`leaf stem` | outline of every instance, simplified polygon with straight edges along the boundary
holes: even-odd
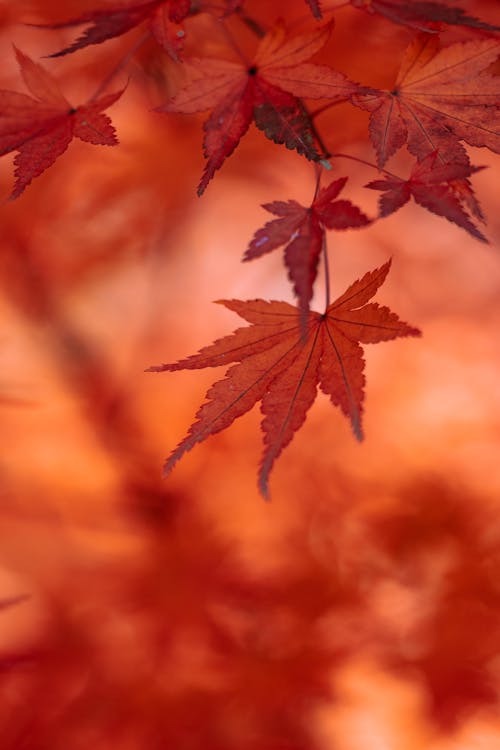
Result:
[[[320,107],[310,113],[309,115],[312,121],[313,120],[322,113],[335,106],[346,102],[350,100],[350,97],[345,97],[345,98],[331,102]]]
[[[299,99],[304,112],[310,122],[310,129],[318,145],[322,152],[322,160],[324,168],[328,168],[326,160],[329,158],[330,154],[323,140],[314,123],[310,112],[301,99]],[[259,23],[254,19],[241,11],[235,11],[239,19],[261,40],[267,33]],[[231,45],[244,61],[245,59],[244,55],[236,48],[235,43],[231,36],[225,27],[224,28],[226,35]]]
[[[351,5],[350,0],[345,1],[347,2],[342,2],[337,5],[334,5],[328,8],[321,8],[321,12],[322,16],[321,20],[325,21],[325,16],[328,14],[332,14],[336,11],[343,8]],[[302,15],[296,19],[288,26],[289,30],[295,29],[297,27],[301,26],[303,23],[311,20],[311,13]]]
[[[314,193],[313,202],[315,201],[318,196],[320,188],[320,186],[321,174],[322,174],[320,166],[317,162],[314,166],[316,174],[315,192]]]
[[[226,40],[236,54],[242,61],[244,65],[248,67],[250,64],[250,62],[244,53],[241,49],[237,44],[234,38],[227,28],[224,19],[220,19],[219,23],[223,31]]]
[[[379,167],[374,163],[352,155],[341,153],[331,153],[328,158],[344,158],[352,160],[361,163],[387,175],[388,176],[396,179],[400,179],[398,176],[383,168]]]
[[[330,304],[330,277],[329,264],[327,244],[326,237],[326,233],[323,229],[322,249],[324,265],[325,285],[325,314]]]
[[[239,7],[235,12],[238,17],[242,22],[248,28],[260,39],[264,38],[266,32],[264,28],[256,20],[249,16]]]
[[[125,55],[115,66],[104,80],[103,80],[87,102],[90,103],[96,100],[109,86],[112,81],[128,64],[133,56],[142,45],[150,36],[152,32],[146,31]]]
[[[310,126],[311,131],[319,146],[322,152],[322,161],[326,161],[331,155],[314,123],[308,110],[303,103],[301,99],[300,101],[309,120]]]

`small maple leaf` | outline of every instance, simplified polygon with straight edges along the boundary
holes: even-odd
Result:
[[[15,49],[22,76],[27,87],[33,97],[22,93],[0,90],[0,156],[13,151],[18,152],[14,160],[16,181],[10,198],[17,198],[34,178],[42,174],[66,150],[74,136],[96,145],[114,145],[118,143],[114,128],[109,117],[101,112],[119,99],[124,90],[106,95],[97,100],[75,108],[68,102],[61,92],[55,79],[42,67],[19,50]]]
[[[183,48],[185,34],[182,23],[189,14],[206,10],[214,10],[223,15],[234,10],[241,4],[241,0],[227,0],[215,3],[204,0],[194,3],[189,0],[138,0],[130,2],[123,2],[112,7],[88,12],[68,21],[54,24],[44,24],[43,28],[57,29],[81,25],[90,25],[72,44],[49,57],[57,57],[65,55],[94,44],[99,44],[115,37],[121,36],[142,23],[148,21],[150,30],[157,41],[174,60],[178,60]]]
[[[186,83],[172,100],[157,110],[163,112],[193,113],[213,109],[205,124],[204,153],[208,161],[197,191],[201,195],[216,172],[233,152],[252,121],[270,140],[295,150],[310,160],[317,161],[321,159],[310,119],[299,98],[326,99],[340,101],[348,98],[359,88],[342,74],[326,66],[304,62],[323,47],[330,35],[330,24],[310,33],[287,39],[283,26],[277,26],[262,39],[251,64],[212,59],[189,59],[184,64],[187,77]]]
[[[469,205],[469,195],[474,196],[468,177],[483,168],[459,163],[440,163],[438,152],[433,152],[421,162],[416,163],[408,180],[404,180],[395,176],[370,182],[365,186],[371,189],[385,191],[379,200],[380,213],[382,217],[388,216],[403,206],[413,197],[418,204],[458,225],[483,242],[488,241],[470,219],[463,207],[463,202]],[[483,219],[477,201],[471,211],[478,217]]]
[[[263,205],[263,208],[273,215],[280,217],[269,222],[256,232],[244,255],[244,261],[256,258],[285,244],[285,264],[288,269],[289,277],[294,286],[294,291],[299,300],[303,326],[305,327],[320,255],[324,241],[325,229],[345,230],[349,228],[366,226],[370,221],[361,210],[347,200],[334,200],[342,190],[348,178],[344,177],[332,182],[328,187],[321,190],[308,209],[294,200],[278,201]]]
[[[491,74],[486,70],[500,55],[500,41],[486,40],[457,43],[440,50],[438,38],[421,34],[407,49],[394,88],[390,91],[373,90],[352,95],[353,104],[370,112],[370,136],[376,151],[378,166],[383,167],[387,160],[406,143],[410,152],[420,160],[437,149],[448,162],[469,163],[461,140],[473,146],[484,146],[495,152],[500,153],[500,77]]]
[[[491,25],[471,16],[466,15],[464,9],[426,0],[350,0],[352,5],[371,14],[378,14],[392,22],[421,31],[433,32],[443,25],[459,25],[491,31],[500,31],[500,27]]]
[[[274,462],[304,422],[306,414],[316,397],[317,385],[350,420],[356,437],[362,439],[361,419],[364,394],[364,358],[360,343],[374,343],[402,336],[419,336],[421,331],[406,324],[387,308],[369,302],[385,279],[390,267],[390,260],[380,268],[370,272],[355,282],[321,314],[309,312],[306,337],[301,336],[300,310],[284,302],[259,300],[247,301],[218,301],[252,324],[214,342],[194,355],[175,363],[150,367],[148,371],[154,372],[213,367],[235,362],[227,371],[224,379],[217,382],[207,391],[206,400],[197,413],[197,420],[190,428],[188,434],[166,461],[164,470],[167,475],[183,454],[208,437],[230,426],[235,419],[248,411],[260,400],[263,417],[262,426],[265,448],[259,472],[259,488],[264,497],[268,497],[268,478]]]

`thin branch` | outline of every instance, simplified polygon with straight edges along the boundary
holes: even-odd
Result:
[[[326,14],[332,14],[338,10],[350,6],[351,4],[350,0],[347,0],[347,2],[342,2],[335,6],[335,5],[328,8],[321,8],[322,19],[324,22]],[[288,27],[289,30],[296,29],[294,28],[301,26],[305,22],[311,21],[311,13],[307,14],[303,14],[292,22]]]
[[[306,114],[310,122],[311,131],[319,146],[322,152],[322,157],[321,161],[325,163],[323,165],[326,169],[327,160],[331,155],[314,123],[308,110],[303,103],[302,100],[300,100]]]
[[[350,99],[349,97],[345,97],[345,98],[328,103],[309,113],[309,117],[313,120],[322,113],[327,110],[339,104],[342,104],[349,101]]]
[[[256,20],[249,16],[240,8],[239,8],[234,12],[246,27],[260,39],[264,38],[267,32]]]
[[[314,138],[322,152],[322,157],[319,162],[327,169],[330,169],[327,159],[331,156],[324,142],[313,121],[311,114],[300,98],[299,101],[305,114],[310,122],[310,128]],[[267,33],[256,20],[242,12],[237,11],[236,14],[245,25],[261,40]],[[225,33],[233,47],[243,59],[245,59],[243,55],[239,50],[235,48],[235,43],[231,36],[224,26]]]
[[[250,62],[244,53],[241,49],[237,44],[234,38],[227,28],[224,19],[220,19],[219,24],[223,31],[226,40],[236,54],[242,61],[247,68],[250,64]]]
[[[152,34],[148,31],[139,38],[129,51],[115,66],[104,80],[100,84],[88,101],[89,104],[94,101],[106,90],[117,75],[128,66],[129,62],[138,50],[149,37]]]
[[[316,175],[315,194],[314,192],[313,202],[315,201],[318,196],[320,188],[321,175],[322,173],[319,163],[315,163],[314,167],[315,169]]]
[[[378,167],[377,165],[373,163],[355,156],[350,155],[341,153],[333,153],[329,155],[329,158],[344,158],[352,160],[360,163],[375,169],[379,172],[383,173],[391,178],[400,179],[398,176],[383,168]]]
[[[324,264],[325,286],[325,294],[326,298],[325,303],[325,314],[330,304],[330,278],[329,265],[327,244],[326,237],[326,233],[323,229],[322,249]]]

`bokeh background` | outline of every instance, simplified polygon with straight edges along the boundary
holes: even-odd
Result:
[[[111,85],[111,91],[129,81],[125,94],[110,111],[121,145],[112,149],[77,142],[15,202],[7,202],[13,183],[11,154],[0,161],[0,733],[2,750],[235,750],[487,750],[500,746],[500,468],[500,300],[499,157],[484,150],[471,151],[472,163],[490,166],[472,178],[488,222],[489,245],[482,245],[459,228],[413,204],[365,230],[330,234],[333,294],[392,256],[393,268],[377,299],[424,332],[423,337],[367,347],[366,440],[357,445],[346,419],[320,394],[304,425],[272,471],[270,504],[257,495],[256,472],[261,446],[258,409],[189,453],[166,481],[160,478],[163,459],[184,435],[209,385],[222,371],[144,374],[148,365],[174,361],[238,326],[238,318],[211,302],[222,297],[293,299],[279,251],[253,264],[240,264],[246,245],[267,216],[259,205],[272,199],[310,201],[315,175],[307,161],[269,142],[253,127],[200,201],[194,192],[203,166],[201,116],[163,116],[152,111],[177,89],[181,74],[152,41],[145,41]],[[348,7],[336,13],[336,30],[321,58],[362,83],[390,87],[411,32]],[[97,5],[77,0],[0,2],[0,88],[24,91],[12,50],[12,42],[36,60],[59,49],[75,36],[72,30],[46,31],[23,25],[69,18]],[[141,29],[65,58],[43,60],[74,104],[84,102],[145,32]],[[373,161],[365,113],[343,104],[318,117],[318,126],[331,149]],[[338,158],[331,175],[350,177],[345,195],[374,216],[377,195],[362,186],[376,175],[371,168]],[[189,53],[230,56],[218,23],[202,16],[186,22]],[[298,2],[248,2],[248,9],[264,24],[286,15],[295,30],[311,27],[306,4]],[[495,0],[467,3],[467,10],[495,22]],[[243,47],[255,45],[250,33],[233,20],[228,26]],[[402,153],[389,167],[403,175],[410,161]],[[320,279],[315,305],[321,310],[324,292]],[[445,39],[463,38],[464,31],[453,31]]]

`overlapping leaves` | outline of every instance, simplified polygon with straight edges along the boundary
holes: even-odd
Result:
[[[298,298],[302,322],[305,327],[322,248],[325,241],[325,229],[343,230],[349,228],[365,226],[371,222],[360,209],[347,200],[335,200],[345,185],[348,177],[344,177],[334,181],[326,188],[320,190],[310,206],[306,208],[294,200],[272,202],[263,206],[270,214],[280,217],[267,223],[256,232],[245,253],[244,260],[254,259],[285,245],[284,256],[290,279],[294,286],[294,292]]]
[[[205,124],[204,153],[208,161],[197,192],[202,194],[215,173],[232,153],[252,122],[271,140],[292,149],[314,161],[321,160],[321,154],[310,118],[300,98],[323,99],[341,101],[349,98],[359,88],[341,73],[329,67],[305,62],[323,47],[329,37],[330,29],[327,25],[310,33],[288,39],[283,26],[279,25],[262,38],[252,62],[235,62],[213,59],[192,59],[185,62],[186,82],[177,95],[158,110],[164,112],[190,113],[213,110]]]

